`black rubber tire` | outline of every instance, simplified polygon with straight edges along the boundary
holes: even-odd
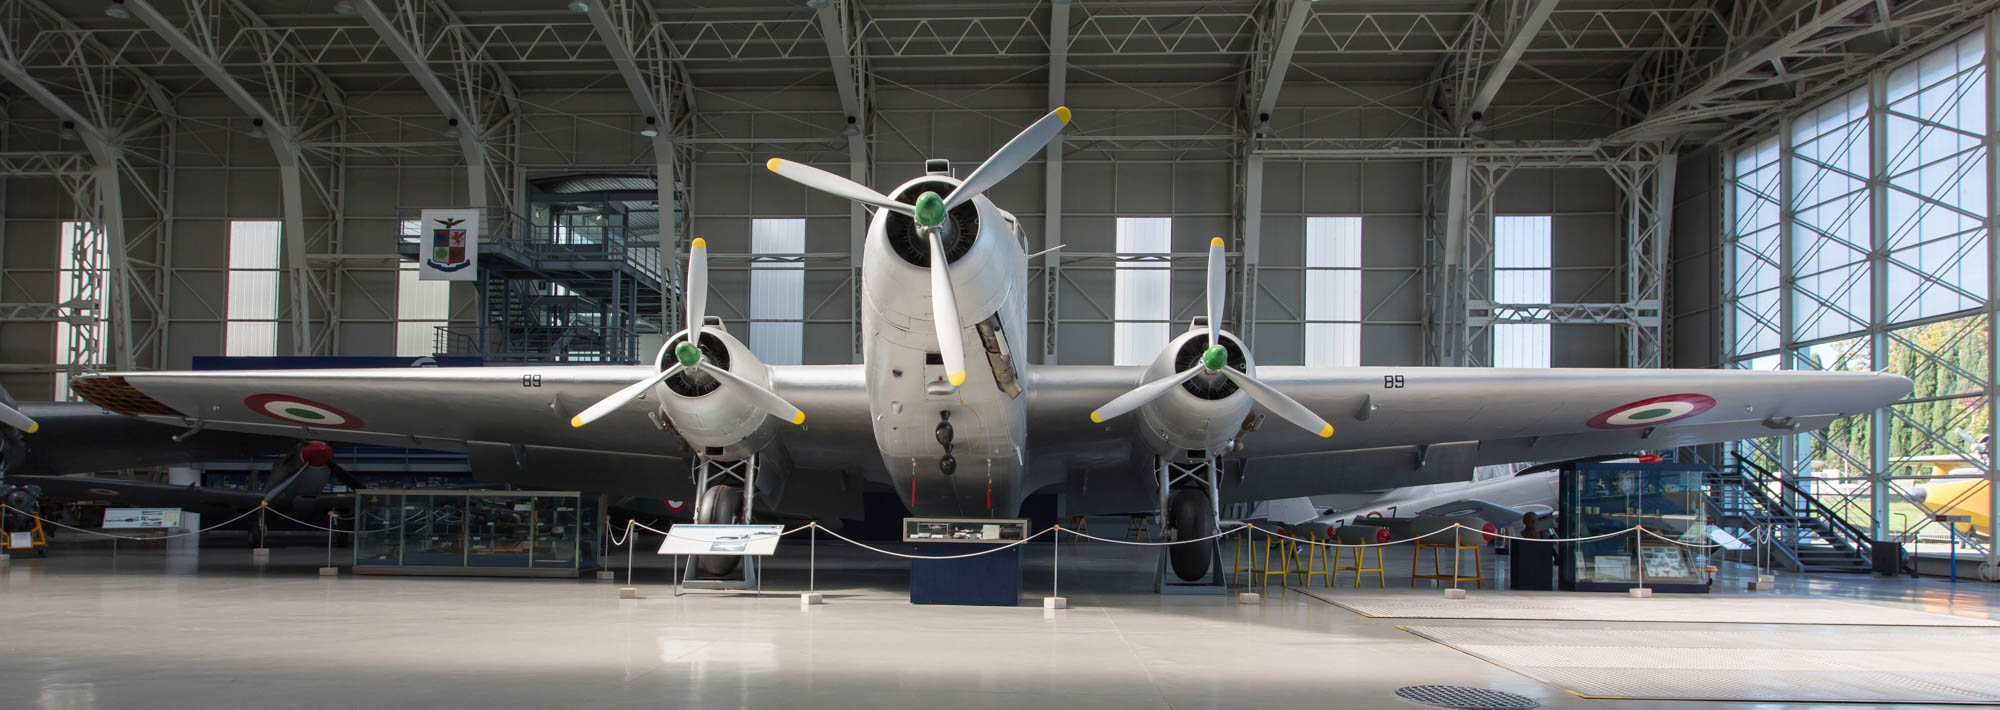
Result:
[[[702,524],[736,524],[742,522],[742,487],[731,485],[716,485],[705,491],[699,505],[701,513],[695,522]],[[735,556],[709,555],[697,557],[697,564],[701,572],[708,577],[725,577],[735,572],[742,558]]]
[[[1167,532],[1170,541],[1191,540],[1203,538],[1213,534],[1213,510],[1206,494],[1197,489],[1180,489],[1170,496],[1167,513]],[[1208,576],[1214,561],[1213,546],[1211,542],[1172,545],[1170,549],[1170,562],[1176,576],[1184,582],[1201,582]]]

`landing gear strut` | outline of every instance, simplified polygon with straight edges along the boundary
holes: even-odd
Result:
[[[1198,461],[1174,462],[1156,458],[1155,465],[1158,478],[1163,525],[1169,542],[1203,539],[1213,535],[1219,529],[1218,476],[1220,465],[1218,456],[1211,454]],[[1156,572],[1155,591],[1162,594],[1221,594],[1224,590],[1224,572],[1222,568],[1219,538],[1168,546],[1163,553]],[[1169,566],[1177,581],[1170,581],[1167,576]]]
[[[754,455],[739,461],[723,461],[697,456],[693,472],[696,492],[693,519],[697,524],[746,524],[751,522],[756,490],[756,475],[759,457]],[[691,558],[687,563],[685,587],[710,589],[751,589],[757,586],[757,567],[736,556],[706,555]]]

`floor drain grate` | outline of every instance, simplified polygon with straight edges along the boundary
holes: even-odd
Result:
[[[1539,706],[1538,702],[1530,698],[1510,693],[1488,689],[1445,685],[1420,685],[1398,688],[1394,694],[1403,699],[1435,706],[1468,710],[1530,710]]]

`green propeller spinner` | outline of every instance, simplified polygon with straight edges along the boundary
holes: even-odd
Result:
[[[1226,353],[1223,345],[1210,345],[1202,354],[1201,360],[1206,369],[1210,371],[1218,371],[1226,366]]]
[[[698,363],[701,357],[699,348],[687,341],[683,341],[675,345],[674,351],[675,357],[683,367],[692,367]]]
[[[914,217],[916,222],[925,227],[935,227],[941,224],[947,213],[943,198],[934,192],[926,191],[919,196],[914,205]]]

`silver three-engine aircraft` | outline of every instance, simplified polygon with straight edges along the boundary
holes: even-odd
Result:
[[[1220,237],[1209,248],[1206,315],[1168,343],[1150,366],[1038,365],[1027,362],[1028,240],[1016,219],[982,194],[1043,150],[1067,125],[1071,113],[1060,107],[1030,126],[961,180],[941,160],[887,194],[807,165],[772,158],[767,166],[781,177],[876,208],[866,238],[862,276],[863,363],[769,367],[706,312],[705,240],[693,239],[685,280],[686,324],[648,365],[284,371],[121,372],[78,377],[71,386],[84,398],[114,412],[188,427],[469,452],[476,475],[522,485],[679,499],[692,497],[689,469],[756,458],[755,510],[831,519],[860,517],[860,490],[869,483],[889,484],[915,515],[1012,516],[1033,491],[1063,490],[1069,515],[1146,510],[1212,511],[1218,500],[1256,500],[1469,480],[1474,465],[1661,449],[1806,430],[1890,403],[1910,391],[1910,381],[1892,374],[1668,370],[1257,366],[1248,345],[1222,328],[1226,269]],[[1212,530],[1213,513],[1171,516],[1175,536]],[[696,497],[697,518],[710,523],[722,508]],[[1169,475],[1191,462],[1207,469],[1207,478]]]

